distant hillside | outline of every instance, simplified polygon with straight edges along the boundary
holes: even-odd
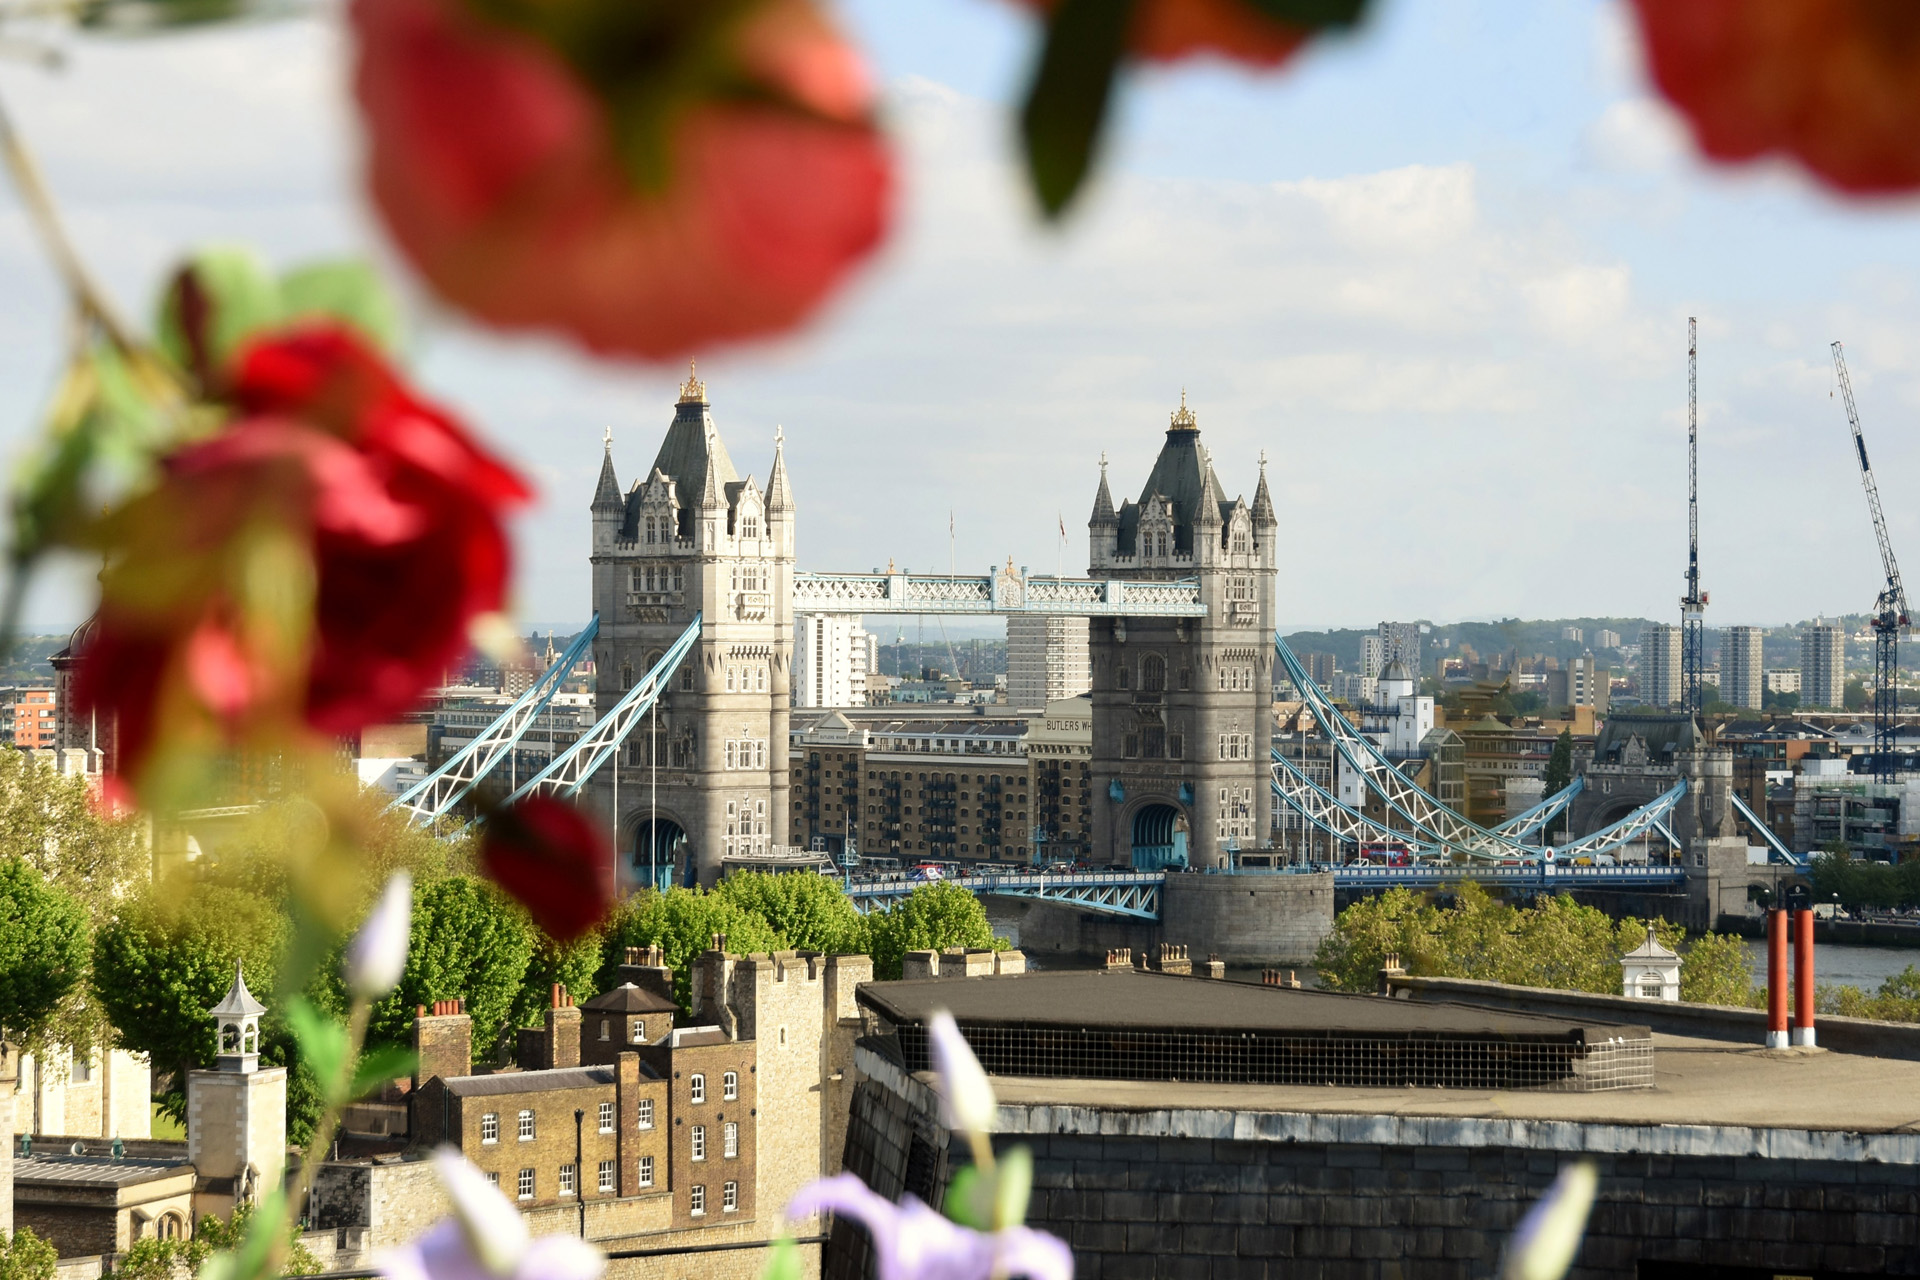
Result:
[[[68,638],[66,632],[58,635],[21,636],[17,639],[11,652],[0,665],[0,685],[48,685],[52,683],[53,671],[47,659],[66,645]]]

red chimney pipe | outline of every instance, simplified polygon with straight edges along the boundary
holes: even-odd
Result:
[[[1769,1015],[1766,1047],[1770,1049],[1789,1047],[1788,1016],[1788,961],[1787,912],[1779,908],[1772,908],[1767,911],[1768,925],[1768,1009]]]
[[[1814,917],[1809,905],[1793,913],[1795,1014],[1791,1042],[1794,1046],[1815,1046]]]

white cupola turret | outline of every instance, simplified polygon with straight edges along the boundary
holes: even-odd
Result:
[[[1675,1002],[1680,1001],[1680,980],[1681,960],[1677,953],[1658,942],[1653,927],[1650,923],[1645,944],[1622,956],[1623,982],[1623,995],[1634,998]]]
[[[241,964],[237,959],[235,977],[227,995],[207,1015],[215,1021],[217,1041],[216,1070],[230,1072],[253,1072],[257,1070],[260,1042],[259,1017],[267,1011],[251,994],[244,981]]]

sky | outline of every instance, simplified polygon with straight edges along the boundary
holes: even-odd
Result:
[[[1000,0],[846,0],[839,14],[873,61],[902,174],[893,241],[802,334],[701,356],[714,416],[737,465],[766,479],[775,427],[785,428],[803,569],[1028,567],[1085,571],[1086,523],[1104,451],[1116,497],[1137,496],[1184,388],[1228,494],[1252,496],[1264,452],[1280,520],[1279,616],[1283,629],[1370,625],[1379,619],[1676,615],[1686,557],[1686,319],[1700,319],[1701,559],[1710,625],[1775,624],[1870,606],[1880,573],[1827,346],[1842,338],[1897,549],[1920,558],[1920,366],[1920,204],[1841,202],[1780,163],[1709,170],[1674,117],[1650,96],[1625,8],[1596,0],[1386,0],[1359,35],[1322,43],[1279,74],[1198,63],[1130,75],[1099,179],[1060,228],[1041,226],[1015,166],[1010,121],[1034,38],[1025,12]],[[359,195],[358,143],[336,10],[303,18],[140,40],[63,36],[64,71],[0,61],[0,92],[42,161],[83,253],[130,313],[147,317],[155,284],[188,245],[245,241],[279,265],[354,252],[373,255],[406,281]],[[578,626],[589,609],[588,509],[608,428],[623,485],[652,461],[683,370],[588,360],[556,340],[476,331],[406,284],[416,376],[534,479],[541,498],[517,523],[516,615],[529,626]],[[0,453],[23,457],[57,370],[62,317],[59,293],[11,192],[0,186]],[[28,604],[35,629],[67,628],[90,608],[88,568],[74,564],[43,577]]]

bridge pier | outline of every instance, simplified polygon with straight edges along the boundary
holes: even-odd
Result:
[[[1248,875],[1168,874],[1163,892],[1160,922],[1130,920],[1049,900],[993,896],[985,901],[992,919],[1017,926],[1021,950],[1046,965],[1095,960],[1114,948],[1146,949],[1163,942],[1185,945],[1197,959],[1216,954],[1227,964],[1239,967],[1308,964],[1333,924],[1335,894],[1331,872],[1298,874]]]

